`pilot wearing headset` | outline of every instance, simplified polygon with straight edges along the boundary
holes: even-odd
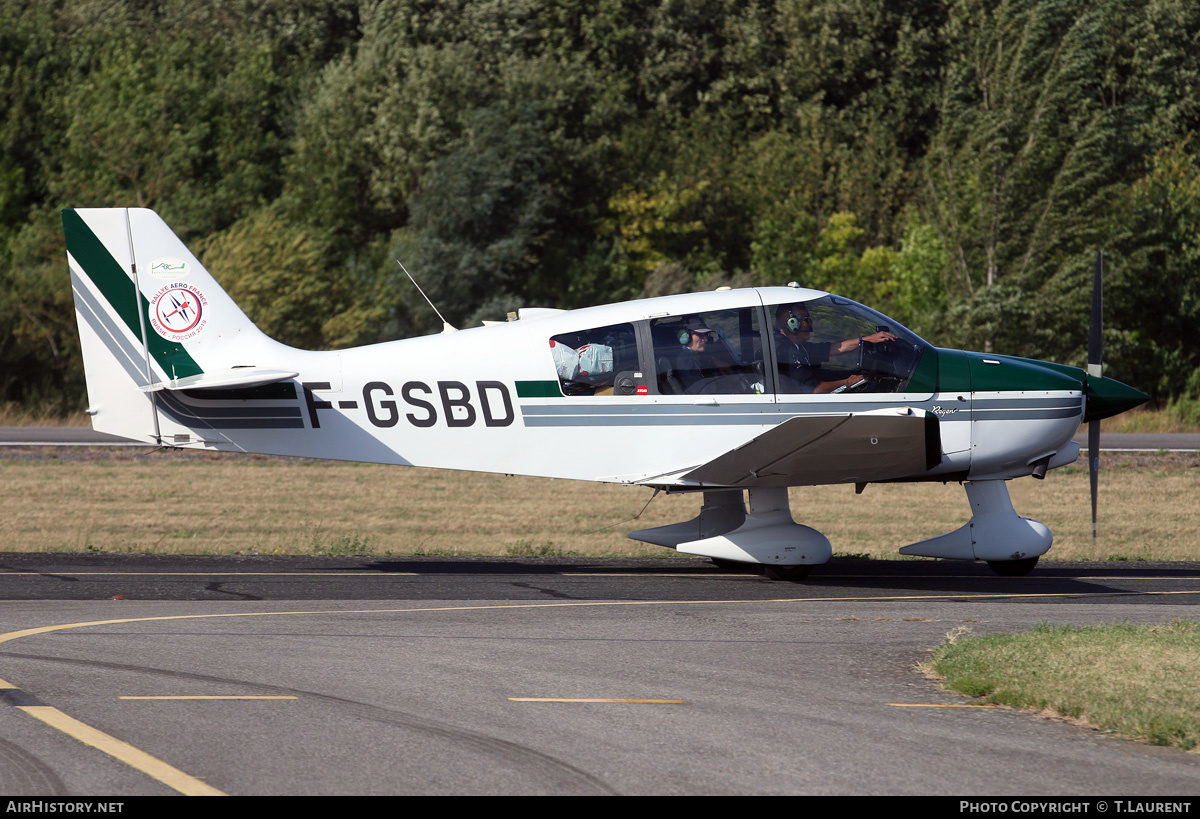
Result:
[[[776,311],[776,326],[774,337],[780,376],[780,392],[826,394],[857,385],[866,379],[860,372],[838,380],[823,380],[820,366],[831,357],[858,349],[863,342],[876,343],[895,341],[897,337],[888,331],[879,331],[874,334],[847,339],[839,342],[816,343],[809,341],[813,328],[813,322],[804,303],[780,305]]]

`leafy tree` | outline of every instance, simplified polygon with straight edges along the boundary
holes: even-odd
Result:
[[[1106,248],[1110,273],[1109,363],[1113,374],[1185,394],[1196,366],[1195,133],[1200,127],[1200,6],[1187,0],[964,0],[908,5],[879,0],[602,0],[585,6],[565,0],[158,0],[12,0],[0,12],[0,399],[81,393],[57,213],[65,205],[152,204],[189,242],[204,238],[205,257],[271,331],[304,346],[330,346],[437,328],[436,322],[388,256],[393,247],[457,323],[496,316],[520,304],[571,306],[722,284],[815,283],[869,302],[939,342],[1081,363],[1093,251]],[[312,297],[331,306],[323,323],[298,307]]]
[[[988,328],[982,346],[1019,354],[1060,355],[1074,346],[1053,319],[1064,314],[1061,303],[1036,296],[1056,275],[1064,280],[1044,292],[1074,293],[1080,254],[1100,245],[1120,184],[1136,170],[1138,155],[1126,141],[1128,107],[1101,94],[1098,85],[1111,58],[1109,21],[1114,6],[1063,0],[1013,0],[996,5],[966,0],[951,7],[946,37],[954,53],[941,92],[942,117],[925,162],[927,218],[937,227],[950,259],[949,297],[962,313],[963,327]],[[1086,332],[1086,321],[1070,337],[1079,338]]]
[[[949,266],[946,251],[934,227],[914,216],[909,219],[891,270],[893,284],[886,303],[886,312],[919,334],[928,336],[933,343],[944,344],[940,337],[944,331],[942,320],[947,308],[947,304],[944,275]]]
[[[9,242],[0,274],[0,385],[0,401],[9,401],[65,411],[82,408],[85,398],[80,353],[69,279],[65,271],[65,243],[56,209],[47,207],[38,211],[27,226]]]
[[[1149,172],[1130,189],[1124,213],[1126,226],[1116,251],[1106,263],[1112,274],[1106,289],[1106,359],[1108,373],[1163,395],[1179,395],[1200,399],[1200,170],[1200,164],[1189,140],[1164,147],[1154,156]]]
[[[259,328],[272,337],[287,344],[308,349],[347,346],[375,336],[375,325],[385,317],[372,290],[348,278],[344,267],[336,278],[324,271],[324,248],[300,227],[266,207],[198,243],[195,248],[203,263]]]
[[[540,262],[546,258],[559,197],[554,170],[554,157],[548,152],[536,110],[508,110],[495,106],[478,110],[456,149],[430,167],[422,190],[412,199],[412,218],[394,253],[419,279],[426,292],[452,324],[460,324],[487,303],[515,306]],[[399,320],[434,329],[436,320],[405,281],[397,288],[410,312]]]
[[[98,53],[95,66],[65,89],[60,106],[71,119],[66,131],[62,170],[51,187],[62,200],[99,206],[120,205],[163,208],[169,213],[174,207],[173,199],[196,181],[201,156],[212,127],[204,103],[211,84],[201,65],[178,60],[198,44],[183,43],[173,50],[155,49],[131,37],[112,43]]]

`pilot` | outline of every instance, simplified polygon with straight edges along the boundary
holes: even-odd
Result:
[[[877,343],[895,341],[897,337],[888,331],[879,331],[874,334],[852,338],[837,342],[814,343],[809,340],[813,329],[813,322],[804,303],[780,305],[777,309],[774,338],[780,375],[780,392],[826,394],[857,385],[866,379],[861,373],[854,373],[844,378],[835,380],[823,380],[820,366],[831,357],[858,349],[863,342]]]

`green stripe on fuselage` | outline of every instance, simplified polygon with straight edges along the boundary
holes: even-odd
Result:
[[[558,398],[563,397],[558,381],[515,381],[518,398]]]
[[[66,209],[62,212],[64,231],[68,251],[136,339],[142,337],[141,323],[137,311],[139,305],[149,327],[149,301],[138,293],[129,275],[113,257],[84,221],[73,209]],[[150,353],[169,378],[179,378],[203,373],[203,371],[181,344],[170,342],[150,330],[146,341]]]

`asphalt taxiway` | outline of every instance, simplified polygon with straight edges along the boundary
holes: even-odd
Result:
[[[0,554],[0,792],[11,795],[259,794],[710,794],[1181,795],[1200,789],[1200,755],[1142,745],[1008,709],[988,708],[936,687],[915,669],[949,630],[1015,631],[1046,623],[1164,622],[1200,612],[1200,563],[1045,563],[1026,578],[998,578],[983,566],[945,562],[833,560],[802,583],[780,583],[686,559],[212,557]]]

